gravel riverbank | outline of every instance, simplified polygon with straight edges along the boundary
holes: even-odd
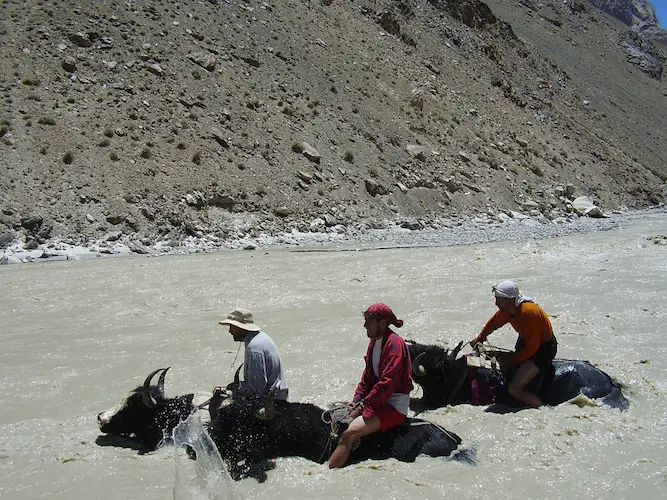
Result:
[[[78,245],[67,241],[51,240],[37,248],[29,249],[25,247],[25,241],[17,240],[6,246],[0,259],[0,263],[7,264],[136,255],[155,256],[231,250],[244,250],[249,251],[272,248],[288,248],[298,251],[332,251],[359,250],[383,248],[452,246],[505,241],[524,241],[560,237],[574,234],[617,229],[627,225],[638,219],[664,216],[667,212],[664,208],[617,213],[605,218],[595,218],[572,215],[551,220],[541,217],[533,217],[514,212],[504,218],[482,214],[451,219],[437,220],[413,229],[386,220],[372,228],[367,225],[344,228],[329,228],[325,231],[301,232],[295,230],[289,233],[249,235],[231,240],[222,241],[209,235],[188,238],[179,242],[159,241],[151,245],[145,245],[130,241],[93,241],[86,245]]]

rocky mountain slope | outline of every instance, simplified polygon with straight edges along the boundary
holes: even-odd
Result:
[[[656,16],[655,9],[651,3],[647,0],[587,0],[594,6],[606,13],[618,19],[635,30],[644,33],[652,41],[667,46],[667,31],[661,27]]]
[[[0,4],[0,211],[0,232],[27,236],[33,246],[57,236],[79,242],[102,238],[176,242],[188,235],[224,241],[245,234],[297,230],[343,231],[381,226],[388,220],[408,221],[410,227],[421,227],[443,216],[524,209],[552,218],[568,210],[568,197],[586,194],[606,209],[662,203],[667,172],[667,86],[664,79],[651,78],[628,61],[622,45],[628,27],[592,6],[554,1],[364,0],[73,1],[9,0]]]

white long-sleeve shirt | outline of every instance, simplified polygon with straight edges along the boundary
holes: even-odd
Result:
[[[270,388],[277,383],[276,400],[287,400],[288,386],[286,377],[279,353],[275,344],[267,334],[261,331],[247,334],[244,341],[245,345],[244,378],[240,386],[240,393],[261,394],[267,394]]]

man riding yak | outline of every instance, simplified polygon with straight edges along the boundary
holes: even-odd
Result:
[[[366,364],[361,380],[357,387],[353,401],[357,407],[346,416],[351,421],[347,429],[342,433],[338,445],[332,454],[328,464],[330,468],[342,467],[347,461],[354,442],[367,435],[397,427],[406,421],[410,401],[409,395],[413,387],[411,373],[411,363],[407,346],[403,338],[389,328],[390,324],[401,328],[404,322],[397,318],[389,306],[382,303],[375,303],[363,313],[366,332],[370,340],[365,358]]]
[[[412,401],[413,408],[428,409],[457,404],[490,405],[486,411],[504,411],[508,408],[535,407],[545,404],[554,406],[572,400],[580,395],[597,400],[602,404],[623,410],[629,407],[629,401],[623,396],[620,383],[586,360],[556,359],[557,343],[549,318],[541,307],[522,295],[516,283],[508,280],[497,284],[492,289],[498,310],[470,343],[474,349],[490,358],[491,367],[479,366],[479,359],[469,355],[458,357],[463,345],[462,341],[451,351],[437,345],[426,345],[410,340],[408,346],[413,366],[413,379],[422,389],[422,398]],[[514,352],[504,352],[483,348],[482,343],[493,332],[509,322],[519,334]],[[494,361],[499,361],[503,369],[499,372]]]
[[[216,388],[213,398],[208,401],[211,419],[206,429],[235,480],[249,476],[265,478],[266,462],[279,457],[299,456],[320,463],[329,462],[329,467],[340,467],[363,460],[392,458],[412,463],[420,454],[435,457],[450,457],[460,446],[461,438],[437,424],[416,418],[406,418],[412,386],[410,357],[405,341],[388,327],[403,324],[385,304],[375,304],[364,312],[364,325],[370,341],[366,357],[366,369],[355,394],[353,410],[341,409],[348,415],[342,419],[338,418],[336,409],[325,410],[312,404],[287,401],[287,387],[281,362],[274,344],[260,332],[248,310],[236,310],[220,323],[228,326],[236,341],[246,341],[246,364],[251,370],[246,373],[246,383],[239,383],[239,369],[228,391]],[[144,451],[154,450],[169,439],[178,424],[206,404],[197,404],[194,393],[167,399],[163,390],[168,367],[151,372],[142,385],[133,390],[115,407],[98,414],[97,420],[101,432],[111,437],[133,440]],[[453,458],[473,463],[464,449]],[[114,444],[114,440],[98,439],[99,443]],[[153,378],[159,373],[158,385],[153,385]]]
[[[490,318],[476,338],[470,342],[471,347],[475,348],[479,342],[484,342],[491,333],[508,323],[520,334],[515,346],[515,352],[499,356],[498,361],[504,366],[516,366],[516,371],[509,381],[508,392],[516,399],[527,406],[536,407],[543,405],[541,399],[536,395],[525,390],[526,386],[540,374],[545,375],[557,353],[557,343],[550,320],[544,310],[530,299],[522,295],[517,284],[509,279],[499,283],[492,288],[495,298],[495,302],[499,310]]]

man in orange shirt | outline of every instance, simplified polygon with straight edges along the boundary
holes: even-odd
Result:
[[[521,294],[517,284],[507,279],[492,288],[496,304],[499,310],[492,316],[475,339],[470,342],[473,349],[477,343],[485,341],[490,334],[509,322],[519,335],[515,348],[515,352],[501,357],[499,361],[504,365],[515,365],[519,367],[509,383],[508,391],[515,398],[526,405],[535,407],[541,406],[542,402],[539,397],[525,390],[526,386],[540,373],[544,374],[549,367],[557,352],[557,343],[550,320],[542,308]]]

